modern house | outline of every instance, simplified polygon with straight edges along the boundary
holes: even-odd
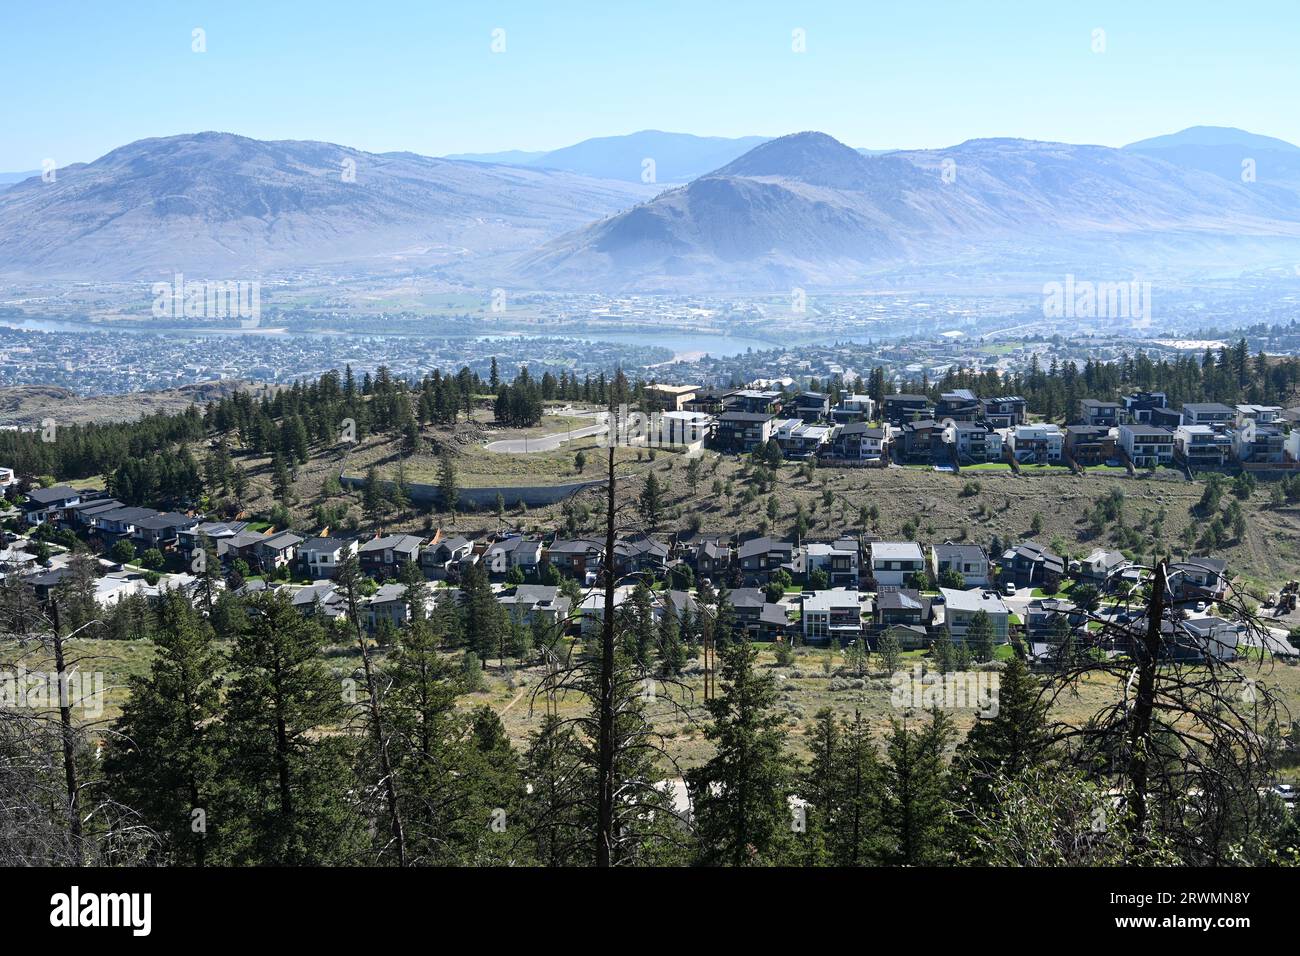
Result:
[[[786,412],[795,416],[808,423],[826,420],[829,416],[831,404],[829,394],[808,391],[802,392],[795,396],[793,402],[785,406]]]
[[[1006,429],[1025,422],[1027,409],[1027,400],[1020,396],[1001,396],[981,399],[983,421],[991,427],[997,429]]]
[[[1167,405],[1166,393],[1160,392],[1138,391],[1132,394],[1122,396],[1121,400],[1124,407],[1126,420],[1132,423],[1150,424],[1152,420],[1152,409],[1165,409]]]
[[[1007,432],[1007,446],[1019,463],[1047,464],[1061,461],[1064,444],[1064,436],[1059,427],[1054,424],[1025,424],[1015,426]]]
[[[739,453],[747,453],[771,439],[772,435],[774,415],[764,412],[727,411],[719,416],[714,437],[715,443],[720,450]]]
[[[1000,558],[1003,580],[1012,581],[1019,588],[1040,586],[1050,577],[1055,577],[1058,581],[1065,575],[1067,568],[1065,560],[1034,542],[1025,542],[1007,549]]]
[[[587,573],[599,570],[602,564],[604,553],[603,545],[589,539],[557,539],[544,549],[544,559],[562,573],[583,582]]]
[[[1081,424],[1091,426],[1102,426],[1108,428],[1116,426],[1124,420],[1124,406],[1119,403],[1102,401],[1085,397],[1079,401],[1080,412],[1079,419]]]
[[[874,542],[870,544],[871,571],[878,587],[902,587],[910,574],[925,570],[926,561],[919,545],[913,542]]]
[[[1191,467],[1221,467],[1233,453],[1233,438],[1205,424],[1185,424],[1178,427],[1173,433],[1173,444],[1174,454],[1177,459]]]
[[[307,576],[315,580],[335,578],[340,566],[351,556],[357,553],[358,544],[355,540],[324,536],[316,536],[304,540],[297,549],[299,562]]]
[[[1065,428],[1064,447],[1070,458],[1080,465],[1101,465],[1116,457],[1117,439],[1115,430],[1107,426],[1071,425]]]
[[[804,546],[804,570],[806,575],[811,575],[814,570],[824,571],[832,587],[849,587],[856,588],[859,578],[859,550],[857,542],[851,539],[842,539],[831,543],[815,542]]]
[[[1214,402],[1204,403],[1185,403],[1182,407],[1182,424],[1197,425],[1207,425],[1218,430],[1224,430],[1233,424],[1236,418],[1236,409],[1223,403]]]
[[[1079,561],[1077,575],[1079,582],[1091,584],[1100,589],[1104,589],[1114,574],[1130,563],[1120,551],[1097,548]]]
[[[82,500],[83,492],[66,485],[58,485],[47,488],[39,488],[29,491],[23,507],[27,524],[35,526],[48,520],[55,521],[60,519],[64,510]]]
[[[1010,613],[997,592],[980,588],[963,590],[940,588],[944,601],[944,622],[954,642],[967,640],[971,621],[977,613],[984,612],[988,617],[993,629],[995,643],[1004,643],[1008,641]]]
[[[930,549],[930,568],[936,579],[945,571],[955,571],[961,574],[965,587],[990,587],[990,562],[987,554],[982,546],[970,543],[949,543],[932,545]]]
[[[822,447],[823,456],[837,461],[866,462],[878,461],[882,458],[886,435],[884,428],[873,427],[863,422],[839,425],[835,430],[829,445]]]
[[[1119,445],[1126,453],[1135,467],[1146,468],[1169,464],[1173,460],[1174,442],[1174,433],[1166,428],[1135,424],[1120,425],[1119,434]]]
[[[851,393],[844,393],[838,405],[831,409],[831,416],[834,421],[844,424],[867,422],[874,420],[875,416],[875,401],[867,395]]]
[[[783,568],[794,574],[793,559],[794,547],[792,543],[773,539],[765,536],[751,539],[740,543],[736,550],[736,556],[742,574],[747,584],[764,583],[768,580],[771,574]]]
[[[439,537],[430,545],[420,551],[420,565],[425,577],[436,580],[441,580],[454,575],[453,570],[476,559],[473,550],[473,542],[462,536],[454,536],[447,538]]]
[[[541,561],[543,546],[541,539],[515,535],[488,544],[483,556],[483,562],[488,573],[495,576],[508,574],[513,568],[519,568],[526,574],[535,573]]]
[[[948,428],[946,434],[950,439],[959,464],[983,463],[1000,461],[1002,457],[1003,441],[1001,433],[984,423],[958,421]]]
[[[874,610],[875,622],[878,628],[885,628],[896,625],[903,625],[925,628],[931,623],[933,610],[931,598],[914,589],[900,588],[880,592],[876,597]]]
[[[927,395],[901,394],[885,395],[882,404],[882,413],[885,420],[894,425],[901,426],[907,422],[935,418],[935,409]]]
[[[804,641],[808,643],[832,643],[840,646],[861,637],[861,599],[858,591],[833,588],[803,595],[801,606],[801,627]]]
[[[362,543],[357,552],[362,570],[376,579],[395,576],[406,562],[418,562],[423,539],[419,536],[407,534],[393,534],[376,536]]]
[[[935,409],[934,417],[940,421],[951,420],[955,421],[974,422],[982,416],[983,410],[982,404],[971,390],[965,388],[942,393]]]

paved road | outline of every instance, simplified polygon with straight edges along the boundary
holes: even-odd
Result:
[[[559,431],[534,438],[492,441],[484,446],[487,451],[495,453],[522,454],[557,450],[566,442],[575,439],[606,433],[609,425],[603,421],[599,423],[570,430]],[[587,413],[581,417],[593,416],[605,413]]]

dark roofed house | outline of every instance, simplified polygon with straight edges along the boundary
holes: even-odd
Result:
[[[772,437],[774,417],[770,413],[760,412],[728,411],[719,416],[714,440],[719,449],[730,452],[750,452],[756,447],[768,441]]]
[[[136,523],[136,536],[145,547],[168,548],[175,545],[180,531],[196,526],[199,522],[198,517],[175,512],[169,512],[151,516]]]
[[[792,407],[787,407],[786,411],[790,414],[801,419],[805,422],[812,422],[824,420],[829,416],[830,408],[830,395],[822,393],[809,391],[801,393],[795,397]]]
[[[1104,464],[1116,457],[1117,440],[1110,427],[1101,425],[1070,425],[1065,428],[1064,448],[1078,465],[1097,465]]]
[[[599,570],[602,565],[604,549],[598,542],[588,539],[558,539],[544,550],[545,560],[562,573],[582,581],[587,573]]]
[[[285,531],[262,536],[262,540],[257,543],[254,550],[264,571],[272,572],[292,563],[296,555],[296,548],[303,542],[303,538],[290,532]]]
[[[992,398],[985,398],[981,400],[983,419],[991,428],[1008,428],[1024,423],[1026,418],[1027,400],[1020,396],[1001,396]]]
[[[669,549],[666,543],[647,535],[640,535],[635,537],[616,541],[614,555],[615,575],[620,576],[643,572],[652,572],[659,576],[665,571],[668,563]]]
[[[971,390],[962,388],[940,394],[940,399],[935,408],[934,417],[941,421],[949,419],[956,421],[974,422],[982,415],[983,407],[980,401]]]
[[[894,625],[927,626],[932,622],[932,599],[913,589],[899,588],[879,592],[876,599],[875,616],[877,627],[884,628]]]
[[[934,418],[935,409],[928,397],[923,395],[899,393],[885,396],[882,403],[882,414],[885,420],[891,424],[900,426],[907,422]]]
[[[462,536],[454,536],[446,538],[439,538],[431,545],[422,549],[420,556],[420,565],[426,577],[437,580],[441,580],[456,575],[462,565],[473,560],[473,542]]]
[[[1080,424],[1094,426],[1114,427],[1122,422],[1124,407],[1118,403],[1088,398],[1079,399],[1080,415]]]
[[[48,520],[60,520],[65,509],[82,501],[83,492],[66,485],[59,485],[48,488],[39,488],[29,491],[23,507],[28,525],[36,525]]]
[[[766,583],[772,574],[783,567],[792,572],[793,543],[781,541],[765,536],[742,542],[737,548],[736,555],[744,580],[748,583]]]
[[[376,578],[395,577],[406,562],[418,562],[423,539],[419,536],[407,534],[393,534],[375,537],[362,543],[357,550],[362,571]]]
[[[930,553],[931,570],[937,579],[942,572],[951,570],[961,574],[965,588],[990,586],[990,563],[987,554],[982,546],[971,543],[949,543],[931,546]]]
[[[695,569],[698,576],[711,578],[726,572],[732,567],[733,552],[728,538],[718,535],[701,535],[695,540],[693,555]]]
[[[1066,566],[1065,560],[1034,542],[1025,542],[1007,549],[1001,557],[1001,566],[1004,579],[1013,581],[1017,587],[1039,587],[1054,577],[1058,583],[1065,573]]]

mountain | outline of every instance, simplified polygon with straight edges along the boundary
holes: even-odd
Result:
[[[1197,126],[1167,135],[1147,139],[1124,146],[1125,151],[1152,157],[1184,168],[1201,170],[1235,182],[1242,182],[1243,164],[1247,159],[1256,183],[1277,186],[1300,191],[1300,147],[1280,139],[1251,133],[1236,128]]]
[[[508,150],[494,153],[472,153],[448,154],[442,158],[451,160],[484,163],[515,165],[526,165],[546,155],[546,151],[534,151]]]
[[[547,244],[516,262],[516,276],[540,286],[622,289],[788,289],[793,285],[849,286],[869,273],[888,270],[955,267],[1052,269],[1103,267],[1129,276],[1138,263],[1147,268],[1197,259],[1213,262],[1236,249],[1248,258],[1278,241],[1300,249],[1300,203],[1293,192],[1263,184],[1250,186],[1125,150],[1011,139],[973,140],[948,149],[865,155],[820,132],[804,132],[766,142],[709,174]]]
[[[16,172],[0,172],[0,192],[3,192],[17,183],[34,176],[40,176],[41,170],[32,170],[34,171]]]
[[[513,151],[483,154],[462,154],[446,157],[493,163],[508,163],[536,168],[563,170],[593,177],[645,183],[646,159],[654,161],[654,175],[650,182],[683,183],[719,167],[768,139],[760,136],[734,138],[694,136],[690,134],[645,130],[629,134],[588,139],[570,146],[543,153]]]
[[[261,141],[223,133],[207,132],[134,142],[92,161],[59,169],[53,183],[30,178],[0,193],[0,272],[25,276],[107,279],[165,277],[178,270],[199,278],[234,278],[276,270],[317,268],[378,270],[399,263],[460,268],[468,259],[478,264],[495,256],[514,256],[536,244],[653,195],[654,187],[594,179],[565,172],[451,161],[406,153],[374,154],[323,142]]]

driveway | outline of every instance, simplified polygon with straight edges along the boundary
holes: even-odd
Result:
[[[603,420],[594,425],[555,432],[533,438],[501,440],[488,443],[484,446],[487,451],[495,453],[520,454],[554,451],[568,441],[606,433],[609,425]],[[599,412],[575,413],[583,417],[606,417],[606,413]]]

